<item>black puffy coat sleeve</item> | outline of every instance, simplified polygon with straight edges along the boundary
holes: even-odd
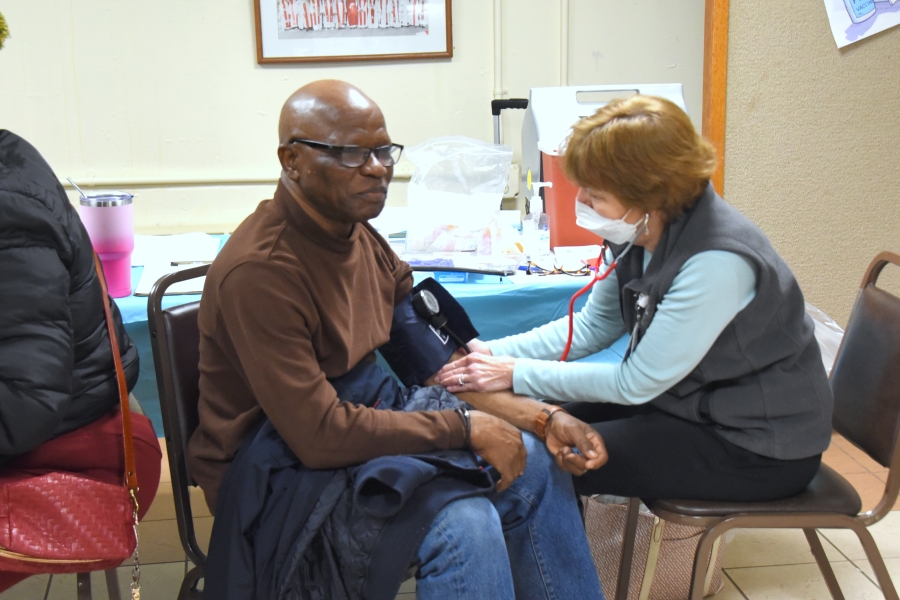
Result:
[[[0,455],[15,455],[30,451],[54,435],[58,428],[72,393],[72,375],[74,356],[72,322],[68,301],[69,291],[69,276],[55,249],[37,246],[0,249],[0,364]]]

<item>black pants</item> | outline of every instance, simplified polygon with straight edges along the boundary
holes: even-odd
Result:
[[[781,499],[797,494],[805,488],[820,467],[821,455],[795,460],[782,460],[762,456],[737,446],[718,435],[715,426],[687,421],[659,410],[651,405],[627,406],[604,403],[570,403],[563,406],[573,415],[591,424],[602,436],[609,455],[608,464],[574,479],[576,492],[583,495],[605,494],[652,499],[682,499],[744,502]]]

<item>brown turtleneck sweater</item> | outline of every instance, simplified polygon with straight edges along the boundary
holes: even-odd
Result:
[[[265,414],[300,460],[309,468],[337,468],[359,463],[381,456],[462,447],[465,433],[460,418],[452,411],[411,413],[371,409],[341,401],[327,379],[345,374],[388,340],[394,305],[411,292],[411,270],[367,223],[355,225],[349,239],[335,238],[310,219],[281,183],[272,200],[264,201],[234,232],[208,271],[200,308],[200,383],[199,426],[188,442],[188,470],[204,492],[213,513],[219,485],[246,432]]]

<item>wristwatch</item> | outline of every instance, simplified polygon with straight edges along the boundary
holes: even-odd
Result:
[[[561,406],[549,405],[543,408],[542,408],[535,418],[534,425],[534,432],[542,441],[546,441],[546,437],[549,427],[550,421],[555,413],[561,411],[566,412]]]

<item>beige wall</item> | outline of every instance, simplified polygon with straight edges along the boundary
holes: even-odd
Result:
[[[725,197],[762,227],[797,275],[808,300],[844,324],[866,265],[879,250],[900,251],[900,168],[895,160],[900,129],[900,27],[837,50],[821,0],[795,0],[787,12],[785,3],[777,0],[731,0],[727,96]]]
[[[449,60],[260,67],[256,64],[251,0],[219,0],[212,11],[208,3],[161,0],[151,3],[61,0],[50,5],[21,1],[2,5],[13,35],[0,55],[0,125],[24,135],[43,152],[60,176],[134,190],[139,231],[229,230],[272,191],[278,168],[274,150],[277,112],[285,96],[304,83],[323,77],[343,78],[359,85],[382,105],[394,139],[409,145],[451,132],[488,140],[493,136],[488,104],[494,93],[494,3],[486,0],[455,0],[453,7],[454,57]],[[900,60],[900,29],[891,30],[838,51],[834,44],[821,0],[797,0],[786,15],[783,2],[772,0],[731,0],[727,128],[726,198],[759,224],[796,272],[809,300],[843,322],[848,314],[856,286],[867,261],[880,249],[900,250],[896,140],[900,138]],[[530,87],[569,84],[683,81],[689,113],[698,122],[704,0],[655,0],[612,3],[583,0],[568,0],[568,71],[561,74],[562,0],[501,0],[501,92],[508,97],[526,96]],[[522,111],[506,111],[503,118],[503,139],[518,151]],[[403,205],[409,166],[400,169],[388,202]]]
[[[703,42],[705,0],[653,0],[646,2],[599,2],[595,0],[568,0],[568,26],[566,30],[567,72],[561,77],[560,22],[562,12],[559,2],[535,0],[503,0],[503,87],[507,97],[527,98],[530,87],[602,84],[683,83],[688,112],[697,128],[701,125]],[[519,150],[523,111],[505,111],[502,116],[502,141]]]
[[[453,5],[454,58],[447,60],[257,66],[252,0],[123,2],[111,0],[59,0],[51,4],[21,1],[1,6],[14,35],[0,54],[0,126],[18,132],[38,147],[61,177],[135,192],[136,227],[140,232],[229,231],[262,199],[271,195],[279,168],[275,153],[277,116],[282,102],[293,90],[310,81],[327,77],[342,78],[358,85],[382,105],[393,139],[408,146],[442,134],[459,134],[491,141],[494,132],[488,104],[495,93],[494,26],[495,5],[500,5],[500,89],[504,97],[527,97],[529,88],[561,84],[561,38],[568,52],[568,78],[571,84],[610,83],[684,82],[691,116],[699,123],[702,68],[702,0],[658,0],[640,3],[599,3],[594,0],[568,0],[568,36],[563,35],[561,0],[454,0]],[[506,111],[503,118],[504,141],[518,150],[523,111]],[[409,165],[399,166],[388,203],[404,205]]]
[[[262,67],[256,64],[253,2],[249,0],[222,0],[212,3],[165,0],[138,3],[109,0],[62,0],[41,11],[39,3],[19,2],[2,6],[13,36],[0,56],[0,124],[21,134],[40,149],[60,176],[136,191],[136,227],[139,231],[230,230],[263,198],[270,197],[280,168],[275,154],[278,111],[287,95],[309,81],[330,77],[348,80],[360,86],[381,104],[394,139],[410,145],[430,136],[454,133],[485,139],[492,135],[488,105],[492,92],[492,6],[488,1],[460,0],[453,11],[455,52],[452,60],[338,64],[314,64]],[[217,184],[236,180],[263,184]]]

